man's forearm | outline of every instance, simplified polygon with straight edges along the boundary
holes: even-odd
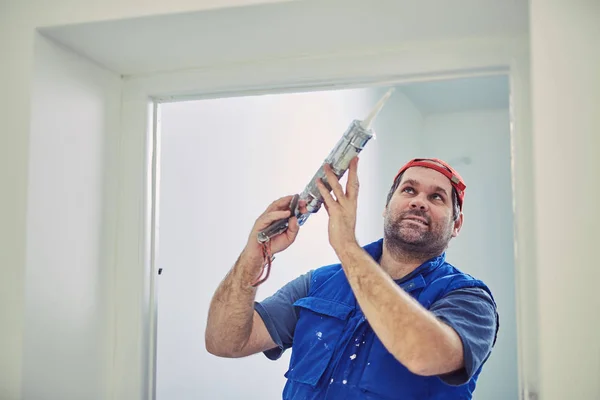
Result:
[[[252,324],[254,309],[254,302],[257,289],[250,285],[256,277],[253,271],[259,271],[263,259],[242,253],[232,268],[216,290],[209,309],[205,338],[207,350],[211,353],[226,356],[231,356],[242,349],[248,340],[252,331]]]
[[[358,245],[346,246],[338,255],[353,291],[362,310],[373,329],[385,347],[402,363],[414,373],[422,375],[436,375],[453,371],[463,366],[462,342],[454,330],[439,320],[397,285],[385,271]]]

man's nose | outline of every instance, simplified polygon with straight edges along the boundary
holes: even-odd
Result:
[[[411,209],[415,209],[426,210],[427,206],[426,202],[420,197],[422,196],[417,196],[413,198],[410,203],[410,207]]]

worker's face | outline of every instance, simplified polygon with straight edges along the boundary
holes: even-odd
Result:
[[[385,238],[393,247],[418,253],[427,254],[434,254],[444,252],[451,238],[457,236],[462,225],[463,217],[462,212],[456,221],[453,220],[452,186],[448,178],[433,169],[421,167],[411,167],[404,172],[402,179],[384,211],[384,222]]]

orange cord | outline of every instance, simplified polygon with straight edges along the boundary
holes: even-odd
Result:
[[[272,264],[272,257],[271,252],[270,241],[265,242],[267,243],[262,243],[263,257],[263,265],[261,273],[257,279],[251,286],[256,287],[265,282],[269,277]],[[260,278],[263,274],[265,270],[266,266],[267,272],[265,277],[261,279]]]
[[[265,242],[261,243],[263,254],[263,264],[262,268],[261,273],[257,279],[252,285],[254,288],[265,282],[269,277],[273,259],[270,243],[270,238]],[[290,209],[293,216],[294,214],[298,203],[299,195],[297,194],[293,196],[290,205]],[[267,269],[266,276],[262,279],[259,278],[264,274],[265,266]]]

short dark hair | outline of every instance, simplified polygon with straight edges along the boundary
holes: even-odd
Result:
[[[458,220],[460,214],[460,210],[458,202],[458,194],[456,190],[453,185],[452,190],[452,195],[453,217],[454,221]],[[393,195],[397,189],[402,179],[404,172],[403,172],[397,176],[391,187],[387,196],[386,207],[387,207]]]

